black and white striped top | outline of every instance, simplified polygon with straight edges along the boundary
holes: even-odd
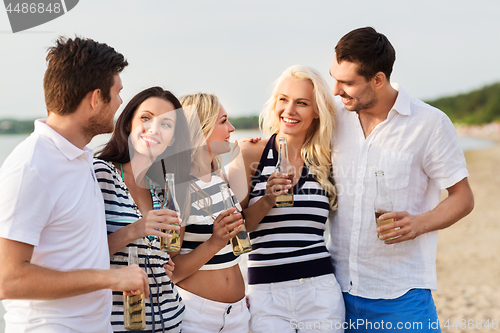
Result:
[[[193,180],[197,186],[191,186],[191,198],[192,204],[189,218],[186,222],[184,236],[180,253],[183,254],[188,253],[210,238],[213,232],[213,222],[221,212],[225,210],[223,199],[219,186],[227,183],[218,175],[212,172],[210,181],[206,182],[196,178]],[[240,257],[233,254],[230,242],[223,248],[203,266],[199,270],[216,270],[231,267],[239,263]],[[233,192],[230,189],[234,202],[237,202]],[[239,203],[236,203],[237,208],[241,210]]]
[[[150,291],[154,306],[152,310],[150,299],[145,299],[146,311],[146,330],[152,333],[152,311],[155,315],[154,332],[163,332],[161,322],[163,318],[165,332],[180,332],[185,308],[176,288],[166,274],[163,265],[167,263],[169,259],[168,253],[160,250],[158,241],[149,251],[142,238],[136,240],[129,244],[138,248],[139,264],[141,268],[145,269],[146,257],[149,256],[149,266],[147,270],[150,286]],[[104,198],[107,229],[108,234],[136,221],[142,217],[120,174],[112,163],[98,159],[94,159],[94,170]],[[111,318],[111,322],[114,332],[130,332],[123,327],[124,316],[123,310],[123,295],[121,291],[113,291],[113,304]],[[111,255],[111,270],[128,265],[128,246]],[[161,189],[151,183],[153,191],[157,197],[152,199],[162,199]]]
[[[252,249],[248,262],[248,272],[249,284],[273,283],[317,276],[333,273],[333,268],[323,235],[329,212],[329,201],[325,191],[320,184],[304,165],[301,176],[297,184],[293,187],[294,201],[293,207],[273,207],[257,226],[250,234]],[[249,203],[249,207],[266,193],[266,181],[275,168],[278,158],[278,152],[275,147],[275,141],[276,133],[269,140],[263,152],[258,168],[253,177]]]

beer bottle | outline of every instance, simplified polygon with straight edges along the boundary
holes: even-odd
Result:
[[[174,173],[166,173],[165,176],[166,181],[165,188],[165,198],[164,203],[162,209],[169,209],[181,213],[175,197],[175,188]],[[171,238],[161,237],[160,242],[160,249],[164,251],[171,252],[176,252],[180,251],[180,230],[174,230],[162,229],[161,231],[172,236]]]
[[[289,161],[288,157],[287,142],[286,137],[279,137],[279,152],[278,161],[275,170],[275,172],[283,173],[287,174],[287,178],[291,181],[292,186],[287,193],[281,195],[276,198],[276,207],[289,207],[293,206],[294,202],[293,195],[293,169]]]
[[[145,304],[144,293],[140,295],[124,296],[124,328],[128,330],[141,330],[145,329],[146,325],[145,312]],[[130,246],[129,248],[128,265],[138,264],[138,258],[137,247]]]
[[[245,221],[243,218],[243,223],[239,232],[231,239],[231,243],[233,252],[235,256],[251,251],[251,245],[248,234],[245,227]],[[233,208],[236,208],[236,211],[232,214],[242,213],[237,209],[230,191],[226,184],[221,184],[220,187],[221,192],[225,208],[225,210]]]
[[[387,219],[379,222],[379,217],[383,214],[393,211],[393,207],[392,202],[387,193],[384,176],[384,172],[380,170],[375,172],[376,181],[377,187],[377,191],[374,205],[376,222],[376,226],[379,227],[386,224],[391,223],[395,220],[392,219]],[[377,236],[383,234],[390,233],[396,229],[391,229],[378,234]],[[396,237],[387,239],[388,240],[394,239]]]

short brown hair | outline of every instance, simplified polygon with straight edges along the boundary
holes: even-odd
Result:
[[[49,48],[46,59],[48,65],[44,78],[44,86],[45,100],[48,113],[53,112],[61,115],[73,113],[86,95],[90,92],[99,88],[102,92],[103,99],[106,103],[110,101],[110,89],[114,83],[114,76],[122,71],[128,64],[123,55],[117,52],[111,47],[106,44],[97,42],[91,39],[77,37],[73,39],[60,37],[56,41],[55,46]]]
[[[389,81],[391,75],[396,56],[395,50],[386,36],[377,32],[373,27],[366,27],[353,30],[342,37],[337,44],[335,48],[337,62],[347,61],[359,64],[358,74],[364,77],[367,81],[373,78],[379,72],[383,72]]]

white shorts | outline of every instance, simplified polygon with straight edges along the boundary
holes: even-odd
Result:
[[[342,327],[345,319],[345,310],[343,298],[339,285],[333,273],[321,276],[274,283],[249,285],[248,294],[251,314],[250,329],[252,333],[332,332],[339,333],[345,332]]]
[[[247,333],[249,329],[250,314],[246,305],[246,301],[245,297],[236,303],[224,303],[208,300],[176,286],[184,302],[185,308],[184,317],[182,323],[182,333],[215,333],[219,332],[230,333]]]

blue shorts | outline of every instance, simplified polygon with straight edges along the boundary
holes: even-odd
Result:
[[[437,332],[441,332],[436,310],[430,290],[426,289],[411,289],[407,293],[400,297],[395,299],[369,299],[351,295],[345,292],[343,293],[346,311],[345,333],[356,332],[378,333],[387,332]]]

